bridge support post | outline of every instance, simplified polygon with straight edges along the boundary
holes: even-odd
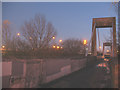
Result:
[[[103,45],[103,56],[104,54],[104,43]]]
[[[92,48],[91,46],[92,51],[92,55],[95,56],[97,55],[96,44],[96,29],[95,24],[95,20],[93,20],[92,29],[93,36],[92,39]]]
[[[113,24],[113,46],[112,50],[113,48],[112,52],[113,50],[113,55],[111,56],[116,57],[117,55],[117,50],[116,46],[117,48],[116,43],[116,19],[114,17]]]

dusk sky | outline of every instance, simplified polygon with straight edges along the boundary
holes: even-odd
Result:
[[[111,2],[103,2],[95,3],[91,2],[87,3],[79,2],[72,3],[68,2],[55,3],[51,2],[50,3],[36,2],[35,3],[31,2],[32,3],[26,2],[27,3],[23,2],[13,3],[3,2],[2,7],[2,12],[3,20],[9,20],[11,23],[12,30],[14,31],[13,33],[21,32],[20,30],[21,27],[24,23],[24,21],[34,18],[35,14],[37,14],[39,13],[45,16],[46,20],[46,21],[50,21],[53,24],[57,31],[57,41],[58,39],[62,39],[64,40],[70,38],[85,39],[89,40],[91,35],[92,27],[92,18],[111,17],[116,17],[117,19],[117,14],[115,11],[114,7],[113,7]],[[101,43],[104,41],[104,37],[107,37],[110,31],[109,30],[101,29],[100,35]],[[102,47],[102,44],[101,45]]]

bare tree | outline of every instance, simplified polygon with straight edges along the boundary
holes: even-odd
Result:
[[[11,31],[9,30],[11,30],[10,26],[10,22],[8,20],[4,20],[2,26],[2,44],[6,46],[4,47],[7,49],[9,49],[11,45]]]
[[[79,52],[81,52],[79,51],[85,49],[83,48],[83,44],[81,40],[73,39],[68,39],[64,41],[63,44],[64,51],[67,53],[76,54]]]
[[[49,47],[50,43],[51,43],[52,37],[56,35],[56,32],[53,26],[50,22],[47,23],[44,16],[42,16],[39,14],[37,15],[35,15],[35,17],[29,21],[26,21],[22,27],[22,32],[25,39],[32,49],[39,49]]]
[[[11,50],[20,51],[28,51],[30,49],[29,46],[25,40],[20,38],[21,37],[14,36],[12,39],[11,44],[12,42]]]

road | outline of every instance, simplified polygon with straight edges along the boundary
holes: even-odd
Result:
[[[53,81],[47,84],[40,86],[43,88],[111,88],[111,74],[110,70],[109,65],[107,62],[100,60],[101,61],[97,62],[93,65],[78,71],[71,74],[63,77],[59,79]]]

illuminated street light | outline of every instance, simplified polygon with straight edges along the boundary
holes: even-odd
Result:
[[[86,54],[87,51],[86,48],[87,40],[83,40],[84,48],[84,55],[87,56],[87,52]]]
[[[101,49],[101,46],[98,47]]]
[[[54,35],[52,38],[55,39]]]
[[[55,48],[55,45],[52,47]]]
[[[20,36],[20,33],[17,33],[17,36]]]
[[[59,40],[60,44],[62,41],[63,40]]]
[[[109,52],[109,50],[106,51]]]
[[[57,46],[57,50],[58,49],[61,47]]]
[[[30,37],[29,39],[31,40],[33,38]]]
[[[93,53],[87,53],[91,55]]]
[[[85,46],[87,44],[87,40],[84,40],[83,43]]]
[[[3,48],[5,48],[4,44],[2,47]]]

